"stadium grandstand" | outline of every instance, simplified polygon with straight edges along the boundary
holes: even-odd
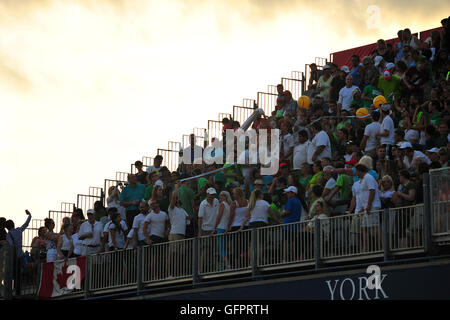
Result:
[[[113,298],[176,299],[232,296],[236,298],[289,298],[322,299],[328,295],[317,292],[317,279],[334,272],[341,281],[346,277],[343,271],[358,274],[368,266],[377,265],[399,275],[408,263],[431,269],[430,262],[444,261],[434,268],[446,266],[446,279],[439,279],[449,286],[450,206],[450,176],[449,172],[450,140],[449,28],[448,19],[443,19],[441,27],[416,33],[406,29],[399,31],[396,38],[333,53],[327,58],[317,58],[300,71],[293,71],[253,99],[243,99],[241,103],[182,136],[179,141],[169,141],[153,155],[130,160],[130,172],[117,172],[97,186],[75,196],[72,202],[62,202],[59,210],[50,210],[46,220],[35,219],[27,212],[25,225],[1,219],[0,277],[1,281],[0,296],[5,299],[94,299]],[[279,164],[274,175],[261,175],[262,164],[240,163],[239,156],[248,156],[248,148],[229,162],[206,164],[204,152],[216,143],[226,141],[230,132],[249,129],[279,132]],[[287,289],[278,295],[277,291],[290,285],[305,285],[305,289]],[[226,146],[214,149],[225,160]],[[431,279],[438,271],[423,271]],[[420,290],[411,285],[410,290],[420,296]],[[396,296],[383,291],[379,297]],[[264,296],[259,288],[267,289]],[[439,289],[432,293],[439,297]]]

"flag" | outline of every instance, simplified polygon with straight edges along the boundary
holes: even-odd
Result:
[[[41,274],[40,285],[38,293],[39,297],[44,298],[58,297],[72,292],[77,289],[81,288],[81,283],[84,281],[86,269],[86,256],[81,256],[67,261],[61,260],[53,262],[44,263],[42,267]]]

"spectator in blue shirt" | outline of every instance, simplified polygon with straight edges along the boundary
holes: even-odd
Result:
[[[18,258],[22,258],[24,254],[22,250],[22,235],[23,231],[27,228],[31,220],[31,216],[30,212],[26,209],[26,215],[27,213],[28,217],[26,221],[21,227],[15,228],[14,222],[11,220],[9,220],[5,222],[5,226],[8,231],[8,233],[6,239],[10,245],[14,247]]]
[[[126,208],[126,222],[129,229],[133,228],[132,227],[133,221],[135,216],[139,213],[138,208],[140,201],[144,199],[145,185],[137,183],[137,177],[133,174],[128,174],[128,183],[126,187],[122,191],[120,195],[120,205]]]
[[[301,201],[298,199],[297,194],[298,192],[296,186],[289,186],[288,188],[284,189],[284,193],[286,193],[288,199],[285,205],[285,210],[280,213],[281,217],[283,217],[283,224],[287,224],[291,223],[300,222],[301,217],[302,209]],[[299,254],[298,245],[298,237],[300,230],[298,223],[293,225],[285,226],[283,228],[284,237],[283,256],[285,261],[293,261],[297,259]]]

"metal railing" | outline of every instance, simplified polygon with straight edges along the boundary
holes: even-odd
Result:
[[[432,233],[433,237],[438,237],[444,240],[450,240],[450,168],[443,168],[439,169],[434,169],[429,171],[430,179],[430,191],[431,213],[432,211],[431,219]]]
[[[152,162],[154,162],[154,158],[153,157],[143,156],[142,159],[143,165],[147,166],[151,166],[155,163]]]
[[[223,136],[222,135],[222,129],[223,125],[221,121],[212,120],[208,120],[208,129],[209,139],[208,143],[210,143],[212,138],[219,139],[217,140],[222,140]]]
[[[86,214],[88,209],[93,209],[94,207],[94,202],[99,201],[103,202],[104,197],[100,196],[90,195],[77,194],[77,208],[81,208],[82,209],[84,214]]]
[[[138,172],[138,171],[134,163],[132,163],[131,166],[130,173],[135,174],[139,173]],[[149,166],[143,165],[142,166],[142,170],[145,171],[146,171]],[[105,191],[107,191],[106,189]]]
[[[289,90],[292,94],[292,98],[297,101],[300,96],[302,95],[303,89],[303,81],[298,79],[286,78],[282,78],[282,83],[285,90]]]
[[[257,94],[257,99],[258,107],[263,109],[265,114],[265,115],[270,116],[275,109],[277,102],[278,95],[273,93],[259,92]]]
[[[233,118],[234,120],[239,122],[241,125],[252,115],[254,111],[253,106],[252,108],[240,106],[233,106]]]
[[[63,219],[66,218],[71,218],[73,212],[65,211],[61,211],[49,210],[49,215],[47,216],[55,222],[55,228],[57,232],[59,232],[61,227],[63,224]]]
[[[235,232],[218,235],[206,236],[199,238],[198,271],[198,275],[208,275],[220,273],[226,271],[232,271],[251,270],[251,230],[245,230],[241,232]]]
[[[115,187],[116,186],[121,182],[124,188],[127,181],[123,181],[110,179],[104,179],[104,188],[105,192],[104,203],[103,203],[106,208],[107,204],[107,200],[109,196],[109,188],[113,186]],[[86,212],[83,213],[86,215]]]
[[[394,208],[389,209],[389,221],[390,229],[389,227],[390,251],[400,251],[424,248],[424,204],[418,204],[420,205],[406,207]]]
[[[314,263],[314,238],[313,229],[308,228],[308,222],[300,222],[280,225],[270,226],[257,229],[257,268],[264,268],[289,264],[296,263]]]
[[[115,180],[122,181],[128,181],[128,175],[131,173],[127,172],[116,172]]]
[[[176,171],[178,167],[180,158],[179,154],[179,150],[158,149],[157,150],[157,154],[162,156],[163,160],[162,165],[167,167],[170,171]]]
[[[135,286],[137,283],[137,249],[128,249],[126,250],[112,251],[88,256],[87,263],[88,267],[89,291],[96,291],[114,288],[118,288],[130,286]]]
[[[26,251],[30,252],[31,248],[31,243],[33,239],[37,236],[38,236],[38,231],[40,227],[44,226],[44,220],[40,219],[32,219],[27,229],[24,231],[22,239],[22,247],[24,252]],[[55,232],[59,232],[58,228],[61,226],[56,225],[55,228]]]
[[[257,101],[254,99],[243,98],[242,108],[243,107],[253,109],[254,109],[255,105]],[[242,121],[243,123],[246,119],[247,120],[248,117]],[[237,120],[234,117],[232,118],[235,120]]]
[[[339,258],[367,254],[381,253],[383,251],[382,242],[382,230],[381,219],[384,211],[374,211],[369,214],[353,214],[327,218],[329,219],[320,219],[321,231],[320,241],[321,247],[321,259]]]
[[[157,282],[165,280],[178,280],[193,277],[193,249],[194,239],[187,239],[185,240],[181,240],[162,243],[149,246],[144,246],[141,248],[142,252],[142,283],[145,285],[153,282]]]

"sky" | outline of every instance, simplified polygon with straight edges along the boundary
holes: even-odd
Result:
[[[282,76],[289,76],[291,71],[301,71],[317,57],[329,58],[330,53],[375,42],[378,38],[393,39],[398,30],[408,27],[414,32],[439,27],[443,12],[450,13],[450,3],[446,1],[376,1],[354,0],[349,1],[241,0],[168,0],[164,1],[142,0],[0,0],[0,168],[0,215],[21,224],[26,218],[25,209],[30,210],[34,218],[43,219],[48,215],[48,210],[59,210],[61,202],[76,202],[76,194],[86,194],[90,186],[102,187],[105,178],[115,178],[115,171],[129,171],[131,163],[145,156],[155,156],[158,148],[167,148],[167,141],[181,141],[182,135],[191,133],[193,127],[206,128],[208,119],[217,120],[218,112],[231,113],[233,105],[240,105],[243,98],[256,98],[257,91],[267,91],[267,85],[276,85]]]

